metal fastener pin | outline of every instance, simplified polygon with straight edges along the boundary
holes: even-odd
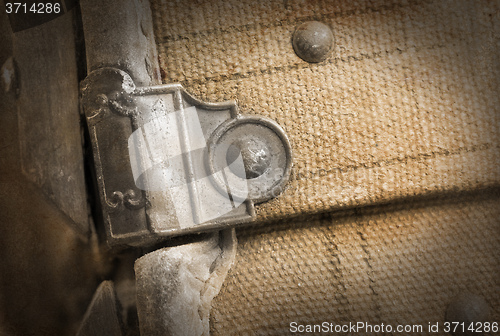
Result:
[[[298,26],[295,31],[292,39],[293,47],[297,55],[305,61],[312,63],[320,62],[324,60],[328,57],[334,46],[334,37],[330,28],[326,25],[317,21],[309,21]]]

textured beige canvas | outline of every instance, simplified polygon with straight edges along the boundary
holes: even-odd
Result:
[[[276,120],[289,135],[295,155],[292,180],[284,194],[258,208],[259,219],[274,219],[306,212],[310,213],[391,200],[398,197],[494,185],[500,180],[498,137],[500,122],[498,87],[499,59],[499,1],[238,1],[171,2],[151,1],[163,82],[181,82],[190,93],[209,101],[237,100],[242,113],[262,115]],[[335,50],[327,61],[317,64],[306,63],[296,56],[291,45],[291,35],[298,23],[312,19],[319,20],[331,26],[336,40]]]
[[[499,140],[500,118],[500,1],[361,0],[301,1],[212,0],[187,2],[151,0],[161,70],[164,83],[178,82],[199,98],[213,102],[236,99],[242,113],[267,116],[280,124],[289,136],[294,154],[292,178],[282,196],[257,206],[257,225],[237,230],[239,241],[237,260],[213,305],[210,328],[213,335],[264,335],[289,334],[289,322],[314,323],[325,321],[340,323],[362,321],[391,324],[443,322],[447,305],[453,297],[465,289],[485,298],[493,311],[493,319],[500,320],[500,145]],[[334,52],[325,62],[308,64],[295,55],[290,39],[297,24],[316,19],[331,26],[336,42]]]
[[[407,324],[428,326],[429,322],[443,325],[447,305],[456,295],[465,290],[485,298],[493,311],[491,321],[500,321],[500,195],[497,191],[493,193],[482,193],[460,198],[437,199],[398,205],[367,208],[342,215],[283,222],[266,227],[242,229],[238,233],[239,242],[237,260],[220,293],[213,302],[211,329],[213,335],[289,335],[289,323],[294,321],[303,324],[319,324],[324,321],[340,324],[363,322],[396,326]],[[441,328],[439,335],[446,335]]]

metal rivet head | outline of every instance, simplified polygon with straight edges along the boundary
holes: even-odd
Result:
[[[463,292],[452,300],[447,309],[446,314],[446,322],[454,322],[462,323],[466,326],[465,330],[456,330],[452,335],[481,335],[466,329],[472,323],[483,322],[487,322],[490,314],[490,308],[487,302],[481,297],[469,292]]]
[[[310,21],[302,24],[297,27],[293,35],[292,41],[294,50],[299,57],[308,62],[314,63],[323,61],[328,57],[334,46],[334,37],[330,28],[326,25],[317,21]]]
[[[257,204],[275,197],[284,190],[284,186],[290,178],[292,162],[291,146],[285,133],[281,127],[273,121],[264,117],[239,115],[236,118],[226,121],[217,128],[208,140],[208,168],[217,188],[226,193],[236,200],[250,200]]]
[[[259,177],[270,167],[271,159],[270,151],[267,145],[261,140],[254,138],[249,138],[247,139],[240,139],[231,144],[226,155],[228,166],[232,168],[231,163],[233,162],[241,155],[245,171],[243,174],[235,169],[231,169],[234,173],[241,178],[253,179]]]

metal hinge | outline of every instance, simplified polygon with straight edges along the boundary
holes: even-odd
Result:
[[[82,105],[88,125],[93,152],[95,171],[108,242],[111,245],[121,244],[140,246],[151,244],[170,236],[230,227],[255,220],[254,204],[271,199],[279,194],[290,177],[292,158],[291,148],[287,136],[280,126],[270,119],[256,116],[240,115],[235,102],[211,103],[202,102],[189,94],[178,84],[138,87],[126,72],[113,68],[103,68],[92,71],[82,84]]]

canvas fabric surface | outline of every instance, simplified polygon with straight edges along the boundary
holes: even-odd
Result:
[[[390,325],[395,328],[399,325],[421,325],[425,328],[438,322],[443,326],[447,307],[454,297],[465,291],[483,297],[492,309],[491,321],[500,321],[500,192],[482,193],[460,198],[438,199],[362,209],[341,214],[281,222],[271,225],[238,230],[239,245],[235,264],[229,273],[219,294],[212,303],[211,335],[290,335],[290,323],[309,324],[334,323],[339,325],[361,322]],[[384,333],[388,335],[436,335],[423,328],[424,333]],[[441,327],[439,335],[447,335]]]
[[[441,1],[411,0],[306,1],[294,0],[272,1],[241,0],[173,1],[150,0],[163,82],[180,82],[191,94],[208,101],[237,100],[242,113],[266,116],[276,121],[289,136],[294,154],[292,177],[283,195],[257,206],[258,225],[237,230],[239,241],[237,260],[213,306],[211,326],[213,335],[239,334],[243,335],[287,333],[287,323],[295,319],[305,322],[370,320],[388,323],[420,323],[443,319],[447,302],[461,290],[468,289],[486,298],[499,318],[499,216],[500,148],[499,143],[500,1]],[[303,62],[293,51],[291,38],[296,25],[309,20],[323,21],[332,28],[337,43],[330,58],[318,64]]]
[[[190,92],[200,98],[215,102],[231,99],[237,100],[242,113],[266,116],[280,124],[289,136],[295,156],[292,179],[283,195],[258,207],[258,215],[261,220],[381,202],[400,197],[452,190],[471,189],[496,183],[500,180],[498,130],[500,122],[498,86],[500,21],[497,1],[276,1],[210,1],[165,2],[151,1],[160,64],[164,83],[179,82]],[[336,46],[331,57],[323,63],[309,64],[296,57],[291,44],[292,33],[300,22],[316,19],[331,26],[336,40]]]

